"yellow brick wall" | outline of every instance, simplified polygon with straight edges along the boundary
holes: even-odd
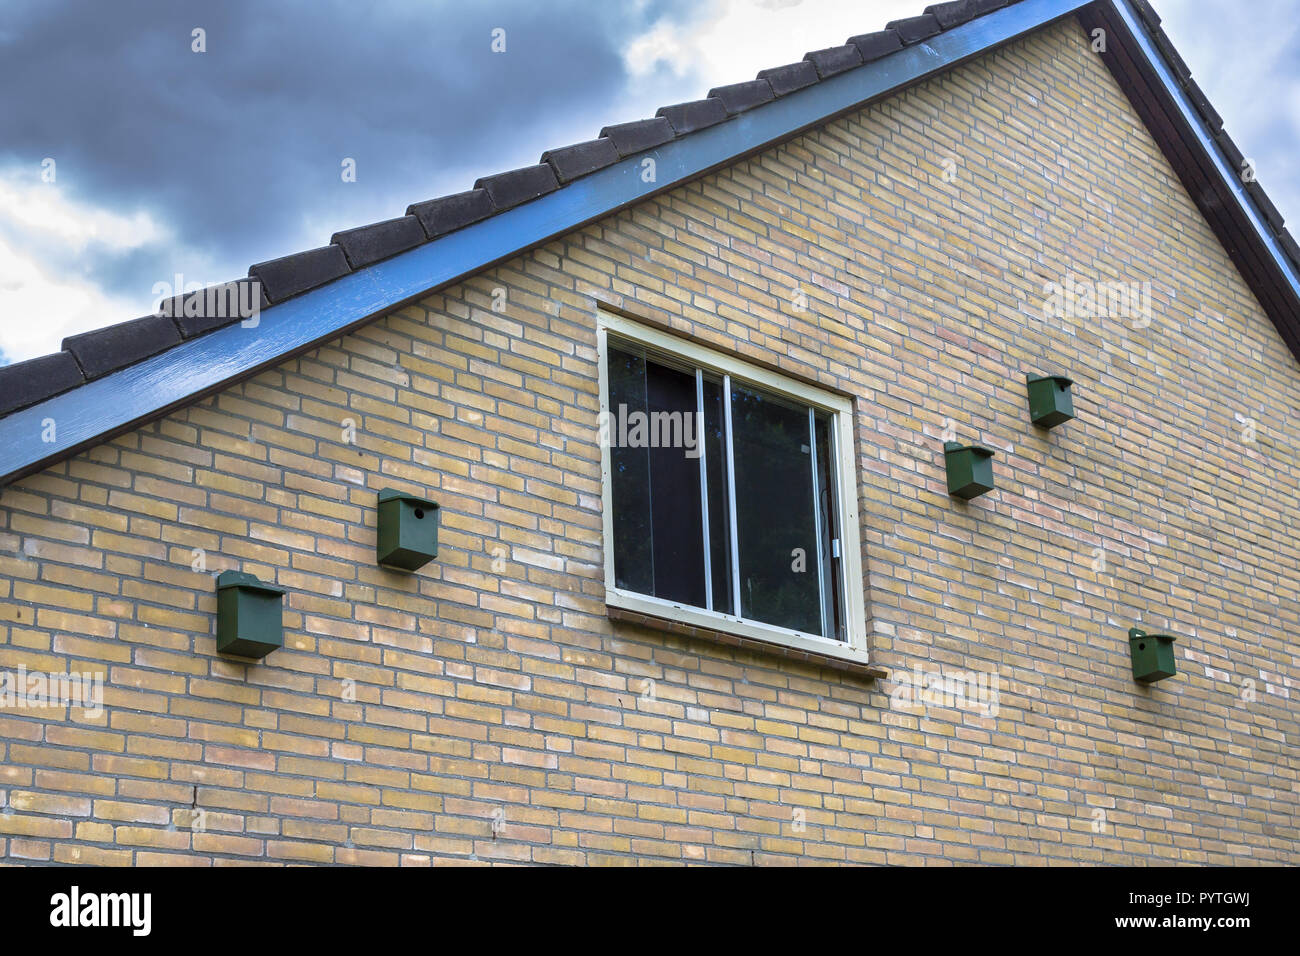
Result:
[[[100,671],[106,679],[104,714],[0,712],[0,856],[12,861],[103,863],[757,862],[1299,862],[1295,635],[1300,628],[1300,370],[1074,22],[1065,22],[852,116],[588,228],[0,492],[0,669]],[[892,676],[881,682],[608,620],[603,602],[595,316],[598,302],[853,395],[871,651]],[[214,654],[214,572],[235,567],[286,586],[286,647],[254,666]],[[441,556],[414,577],[374,567],[375,491],[389,485],[432,495],[442,504]],[[1043,318],[1044,284],[1065,280],[1151,282],[1153,323]],[[958,707],[904,708],[900,675],[917,668],[998,676],[997,716]],[[946,495],[941,447],[944,430],[998,447],[998,491],[966,505]],[[1023,375],[1047,367],[1074,376],[1078,419],[1048,434],[1028,424]],[[1147,689],[1132,681],[1126,633],[1137,620],[1178,633],[1179,675]],[[507,290],[505,312],[492,311],[493,289]]]

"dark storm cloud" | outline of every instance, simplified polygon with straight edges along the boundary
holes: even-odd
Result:
[[[590,115],[578,138],[594,136],[602,123],[637,118],[603,114],[628,86],[620,51],[629,40],[676,6],[673,0],[646,3],[538,2],[249,2],[7,0],[0,11],[0,169],[38,170],[43,157],[56,159],[59,185],[74,198],[127,214],[142,210],[170,228],[180,242],[213,261],[245,264],[303,249],[305,221],[326,223],[322,234],[306,236],[306,245],[327,243],[330,231],[404,213],[406,204],[471,186],[474,177],[537,161],[542,149],[566,143],[544,141],[544,134]],[[146,307],[149,287],[186,267],[175,250],[152,244],[125,254],[100,244],[65,265],[109,291],[130,289]],[[356,159],[357,183],[344,184],[340,175],[343,158]],[[192,29],[206,30],[206,53],[191,52]],[[491,31],[505,29],[506,53],[491,52]]]

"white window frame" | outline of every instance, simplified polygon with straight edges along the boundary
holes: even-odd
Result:
[[[834,438],[835,479],[833,492],[838,508],[846,641],[840,641],[629,591],[615,586],[611,456],[608,443],[601,441],[602,497],[606,604],[612,607],[816,654],[863,664],[868,663],[864,581],[862,569],[852,402],[847,398],[792,379],[734,357],[600,309],[597,314],[600,411],[609,415],[608,339],[611,335],[740,383],[749,384],[824,411],[831,416],[830,428]]]

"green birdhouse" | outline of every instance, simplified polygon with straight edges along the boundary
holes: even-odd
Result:
[[[949,492],[954,496],[969,500],[995,489],[992,462],[995,451],[979,445],[963,446],[955,442],[948,442],[944,445]]]
[[[1075,418],[1071,390],[1073,383],[1071,379],[1062,375],[1028,376],[1027,387],[1031,420],[1037,425],[1049,429]]]
[[[250,574],[227,569],[217,577],[218,602],[217,647],[218,653],[250,658],[262,658],[283,645],[282,601],[285,590],[262,582]]]
[[[436,557],[438,536],[439,506],[436,502],[390,489],[379,492],[378,503],[377,561],[380,565],[394,570],[415,571]]]
[[[1138,682],[1149,683],[1157,681],[1176,675],[1174,646],[1175,637],[1170,635],[1150,635],[1136,627],[1129,631],[1133,676]]]

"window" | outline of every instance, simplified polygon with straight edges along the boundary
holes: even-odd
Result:
[[[605,514],[607,603],[647,614],[853,660],[866,661],[850,403],[845,399],[616,316],[600,313],[601,412],[600,423]]]

